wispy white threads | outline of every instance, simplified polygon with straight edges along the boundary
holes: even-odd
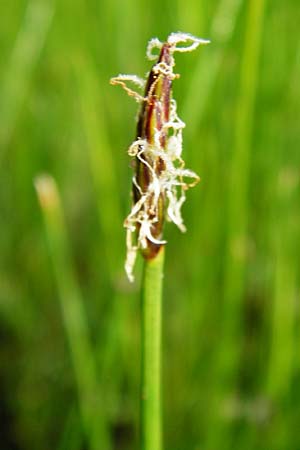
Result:
[[[166,202],[166,219],[174,223],[182,232],[186,232],[181,213],[181,208],[186,199],[185,191],[199,182],[198,174],[184,167],[184,162],[181,157],[182,151],[182,133],[185,123],[178,117],[176,103],[173,98],[170,105],[170,117],[161,130],[154,129],[154,144],[150,144],[147,140],[139,138],[131,144],[128,150],[129,156],[139,159],[143,164],[147,166],[151,174],[151,180],[145,193],[139,185],[134,174],[132,181],[140,195],[139,200],[133,205],[130,213],[123,224],[127,230],[127,255],[125,265],[125,270],[130,281],[134,281],[133,270],[138,250],[147,248],[147,241],[157,244],[166,244],[165,240],[156,239],[152,234],[151,228],[159,219],[159,199],[162,194]],[[170,46],[171,64],[158,63],[152,68],[158,75],[167,76],[171,81],[178,76],[173,71],[175,63],[172,54],[176,52],[189,52],[194,50],[201,44],[208,44],[208,40],[200,39],[186,33],[171,33],[166,41]],[[140,102],[147,102],[150,94],[146,97],[134,91],[127,86],[126,82],[130,82],[143,89],[145,81],[134,75],[120,75],[111,80],[111,84],[120,84],[128,94]],[[163,43],[156,38],[149,40],[147,50],[147,57],[151,60],[157,59],[159,55],[152,52],[156,49],[161,50]],[[158,175],[154,169],[148,161],[156,161],[159,157],[164,161],[165,169]],[[162,148],[161,141],[161,133],[167,134],[166,145]]]

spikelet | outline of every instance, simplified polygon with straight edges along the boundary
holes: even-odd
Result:
[[[182,232],[186,230],[182,219],[181,208],[186,198],[185,191],[199,182],[198,175],[185,167],[182,157],[182,134],[185,124],[178,116],[176,102],[172,97],[172,81],[180,76],[173,71],[175,65],[174,52],[191,52],[201,44],[206,44],[210,41],[197,38],[187,33],[171,33],[165,43],[160,42],[156,37],[148,42],[147,53],[148,59],[158,61],[153,65],[146,82],[135,75],[120,75],[111,79],[111,84],[122,86],[128,94],[141,104],[137,127],[137,137],[128,150],[129,156],[135,159],[135,172],[132,179],[133,189],[133,206],[124,223],[127,233],[127,254],[125,268],[129,280],[133,281],[133,269],[137,253],[139,249],[146,259],[154,258],[161,248],[166,242],[163,237],[163,227],[165,219],[174,223]],[[129,82],[140,88],[144,88],[144,96],[128,87]],[[155,55],[154,50],[159,52]]]

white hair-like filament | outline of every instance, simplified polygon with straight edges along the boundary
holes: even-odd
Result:
[[[166,201],[166,219],[174,223],[182,232],[186,231],[181,212],[182,206],[186,199],[185,191],[199,182],[200,179],[196,173],[184,167],[185,163],[181,156],[182,152],[182,133],[185,123],[177,116],[176,101],[171,98],[169,118],[168,122],[164,123],[161,130],[153,129],[154,140],[151,144],[145,139],[138,137],[130,146],[128,150],[129,157],[138,159],[148,170],[150,174],[150,181],[145,192],[139,184],[135,174],[132,178],[132,182],[139,194],[139,200],[133,204],[132,208],[124,223],[126,230],[127,253],[125,267],[128,278],[132,283],[134,279],[133,270],[138,250],[147,248],[149,241],[161,246],[167,242],[152,235],[152,227],[159,222],[161,213],[159,204],[161,195]],[[175,64],[172,54],[176,52],[190,52],[196,49],[200,44],[207,44],[211,41],[195,37],[187,33],[178,32],[169,34],[167,41],[171,58],[169,65],[162,61],[154,65],[152,70],[158,74],[167,77],[171,80],[179,76],[172,72]],[[127,75],[121,74],[111,79],[111,84],[119,85],[138,102],[145,102],[152,94],[155,87],[147,93],[145,97],[127,86],[127,83],[131,83],[140,89],[144,89],[146,81],[134,75]],[[151,60],[157,60],[158,54],[154,50],[160,51],[164,44],[155,37],[149,41],[147,48],[147,57]],[[164,170],[157,173],[153,162],[160,158],[164,164]],[[167,135],[166,145],[162,148],[161,141],[162,132]]]

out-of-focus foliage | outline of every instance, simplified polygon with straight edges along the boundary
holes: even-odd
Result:
[[[128,284],[123,271],[125,252],[123,219],[129,211],[131,170],[125,149],[134,139],[137,104],[120,89],[109,86],[109,78],[120,73],[146,74],[151,64],[144,58],[147,41],[154,36],[164,39],[172,31],[183,31],[212,40],[212,44],[187,55],[178,55],[176,68],[182,75],[173,85],[180,117],[186,122],[184,154],[188,166],[201,175],[202,183],[190,192],[183,213],[188,230],[185,236],[169,224],[164,231],[168,240],[164,287],[163,379],[165,450],[271,450],[300,448],[299,265],[300,203],[299,188],[300,166],[300,79],[299,0],[233,0],[187,1],[20,0],[3,3],[0,21],[0,323],[0,448],[14,450],[127,450],[138,449],[140,316],[139,293],[140,266],[135,285]],[[43,173],[53,176],[37,180],[42,204],[41,210],[33,181]]]

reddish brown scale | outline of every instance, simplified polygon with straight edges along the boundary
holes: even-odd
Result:
[[[139,138],[147,141],[150,145],[154,144],[155,133],[160,132],[160,144],[162,149],[166,148],[167,134],[163,129],[164,125],[169,121],[170,109],[171,88],[172,82],[168,76],[158,72],[154,69],[157,63],[163,63],[166,67],[172,65],[172,57],[170,53],[170,45],[166,43],[162,48],[157,62],[150,71],[146,85],[145,92],[145,99],[139,117],[137,128],[137,139]],[[157,239],[161,239],[164,221],[165,197],[162,192],[158,198],[157,210],[150,214],[150,218],[158,217],[158,222],[152,225],[151,232],[152,236]],[[148,167],[141,161],[137,157],[136,179],[139,186],[144,194],[148,189],[148,187],[152,180],[152,175]],[[158,177],[165,169],[165,163],[163,159],[158,156],[155,161],[144,152],[142,156],[154,170]],[[143,250],[143,256],[149,260],[156,256],[162,245],[155,244],[148,240],[147,248]],[[141,195],[137,188],[133,185],[133,195],[135,204],[140,199]],[[146,208],[152,204],[151,197],[144,207]]]

